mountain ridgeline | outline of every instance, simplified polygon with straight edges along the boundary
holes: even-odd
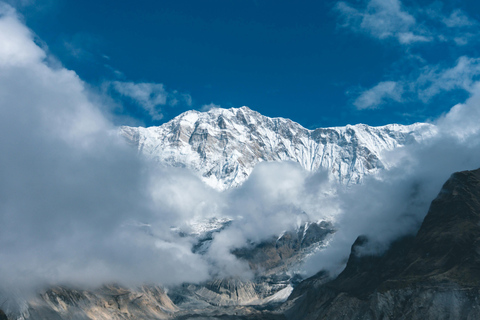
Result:
[[[189,111],[158,127],[120,127],[120,133],[130,143],[135,146],[142,155],[166,165],[186,167],[199,174],[203,181],[217,190],[224,190],[241,185],[248,177],[257,163],[264,161],[291,161],[299,163],[305,170],[314,171],[322,168],[328,170],[335,179],[345,185],[359,183],[365,175],[372,174],[389,165],[382,152],[428,138],[436,133],[436,129],[433,125],[421,123],[406,126],[394,124],[378,127],[373,127],[361,124],[309,130],[288,119],[266,117],[246,107],[226,109],[214,108],[207,112]]]

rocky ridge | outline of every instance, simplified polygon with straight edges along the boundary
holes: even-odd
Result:
[[[19,314],[10,319],[58,320],[67,319],[77,320],[100,319],[116,319],[120,320],[127,319],[169,319],[178,309],[172,302],[166,293],[165,290],[157,286],[145,286],[135,289],[131,289],[115,285],[106,285],[94,290],[77,289],[72,287],[54,287],[47,290],[41,294],[35,299],[28,302],[27,308]]]
[[[228,109],[214,108],[207,112],[189,111],[158,127],[132,127],[124,126],[120,128],[120,134],[142,154],[148,158],[166,165],[186,167],[199,174],[205,183],[218,190],[224,190],[241,185],[248,177],[257,163],[264,161],[291,161],[299,163],[305,169],[311,171],[326,169],[334,179],[346,185],[360,182],[365,175],[372,174],[390,165],[382,153],[386,151],[427,138],[435,134],[436,130],[433,125],[421,123],[406,126],[394,124],[378,127],[372,127],[362,124],[309,130],[288,119],[267,117],[246,107]]]

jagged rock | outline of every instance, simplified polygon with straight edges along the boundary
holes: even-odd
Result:
[[[435,134],[436,129],[433,125],[419,123],[407,126],[394,124],[378,127],[372,127],[360,124],[354,126],[323,128],[309,130],[288,119],[266,117],[246,107],[226,109],[214,108],[207,112],[189,111],[158,127],[120,127],[120,134],[124,137],[145,156],[166,165],[186,167],[197,173],[209,185],[219,190],[223,190],[240,185],[248,178],[256,164],[263,161],[295,161],[308,171],[315,171],[321,168],[328,170],[336,180],[344,184],[359,183],[365,175],[374,173],[388,165],[381,153],[425,138]]]

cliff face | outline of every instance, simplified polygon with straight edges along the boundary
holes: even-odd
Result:
[[[456,173],[446,182],[438,196],[432,203],[428,213],[417,235],[403,238],[393,243],[388,251],[380,256],[358,256],[355,252],[369,241],[361,236],[352,247],[352,252],[346,267],[336,279],[330,281],[321,273],[297,286],[284,307],[285,315],[288,319],[480,319],[480,168],[479,170]]]

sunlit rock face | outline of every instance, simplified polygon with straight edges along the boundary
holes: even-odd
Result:
[[[43,292],[35,299],[29,302],[28,307],[23,311],[21,315],[16,315],[11,319],[30,319],[35,320],[46,319],[50,320],[73,319],[83,320],[92,319],[167,319],[171,318],[178,309],[172,302],[163,289],[157,286],[145,286],[135,289],[130,289],[116,285],[106,285],[94,290],[87,290],[77,289],[70,287],[54,287]]]
[[[227,109],[215,108],[207,112],[189,111],[158,127],[132,127],[124,126],[120,128],[120,133],[146,157],[167,165],[187,167],[198,173],[208,185],[218,190],[224,190],[241,185],[248,177],[257,163],[265,161],[291,161],[299,163],[306,170],[315,171],[321,168],[328,170],[333,178],[345,185],[359,183],[365,175],[372,174],[390,165],[384,156],[383,152],[433,136],[437,130],[433,125],[421,123],[406,126],[394,124],[378,127],[372,127],[362,124],[309,130],[288,119],[266,117],[246,107]]]

